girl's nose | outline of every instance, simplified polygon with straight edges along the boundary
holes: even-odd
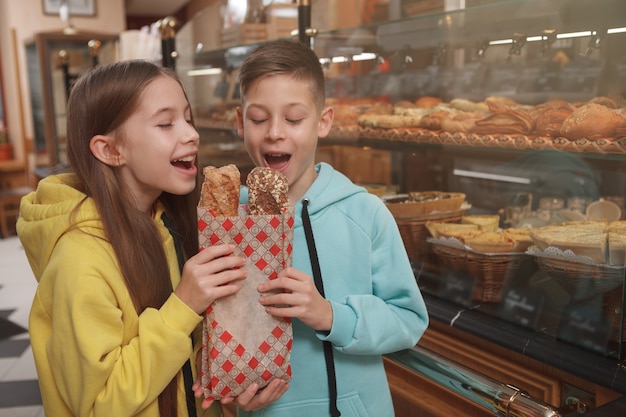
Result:
[[[195,142],[199,143],[199,134],[196,128],[188,123],[186,130],[183,135],[185,142]]]

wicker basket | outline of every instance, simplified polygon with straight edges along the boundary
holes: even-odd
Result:
[[[622,285],[624,278],[625,266],[615,266],[581,263],[559,258],[536,256],[535,260],[540,269],[545,272],[568,292],[573,300],[582,300],[606,293]]]
[[[481,302],[499,302],[502,298],[503,288],[507,278],[516,272],[522,262],[528,255],[521,253],[501,253],[491,254],[476,252],[470,249],[462,249],[430,241],[433,251],[438,257],[441,262],[452,270],[469,274],[475,279],[475,284],[472,299]]]
[[[425,226],[426,222],[431,221],[446,222],[450,223],[460,221],[465,211],[464,209],[451,212],[443,212],[412,218],[396,218],[396,222],[400,231],[405,247],[410,258],[424,262],[424,266],[433,266],[436,260],[430,245],[428,244],[427,239],[430,235]]]

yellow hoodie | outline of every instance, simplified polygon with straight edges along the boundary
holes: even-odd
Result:
[[[189,358],[195,364],[190,334],[200,329],[201,318],[173,293],[160,309],[149,308],[138,316],[126,287],[113,251],[105,236],[94,202],[77,189],[77,178],[71,174],[62,174],[41,180],[37,190],[22,199],[17,229],[31,267],[39,284],[33,302],[29,320],[29,331],[46,415],[55,417],[96,416],[158,416],[158,395]],[[162,222],[157,220],[156,224],[162,236],[174,289],[181,279],[172,237]],[[188,416],[182,373],[179,377],[179,416]],[[198,405],[198,416],[220,416],[219,407],[215,405],[203,413]],[[74,227],[70,227],[70,213],[83,201],[76,215]],[[155,219],[161,218],[160,208]]]

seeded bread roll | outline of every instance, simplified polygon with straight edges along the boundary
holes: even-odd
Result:
[[[271,215],[280,214],[282,209],[288,207],[288,183],[287,178],[281,173],[268,167],[256,167],[249,173],[246,183],[248,187],[248,198],[249,214],[254,215]]]
[[[612,109],[600,104],[590,103],[582,106],[574,110],[563,122],[560,133],[564,137],[573,140],[585,138],[588,140],[595,140],[613,137],[615,130],[620,126],[626,124],[626,119]]]
[[[237,167],[233,163],[219,168],[213,166],[207,166],[203,168],[204,180],[202,185],[200,201],[198,206],[202,208],[206,208],[214,211],[217,216],[237,216],[239,203],[239,188],[241,184],[240,173]]]

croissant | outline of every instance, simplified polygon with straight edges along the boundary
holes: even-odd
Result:
[[[572,109],[565,109],[548,109],[539,113],[535,122],[535,129],[538,134],[544,136],[558,137],[564,120],[572,113]]]

